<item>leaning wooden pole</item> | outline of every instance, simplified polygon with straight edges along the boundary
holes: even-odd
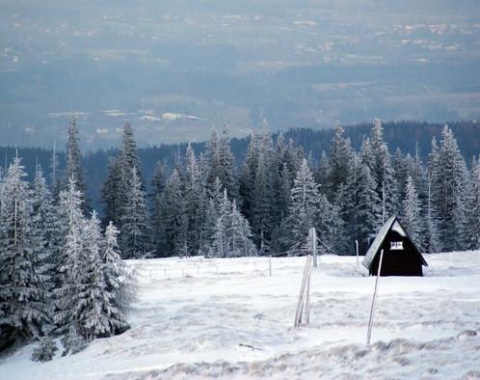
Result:
[[[312,260],[312,256],[307,254],[307,257],[304,269],[301,287],[296,311],[295,318],[294,326],[296,327],[300,324],[302,320],[302,316],[304,308],[304,305],[308,297],[306,291],[309,290],[309,280],[311,272]],[[305,305],[307,311],[309,308],[309,306]],[[305,316],[309,319],[309,317]],[[308,289],[307,287],[308,284]]]
[[[307,279],[305,301],[305,323],[308,324],[309,324],[310,320],[310,288],[311,270],[312,266],[310,266],[308,275]]]
[[[379,278],[381,273],[381,269],[383,260],[383,254],[384,252],[382,248],[380,255],[379,262],[375,284],[375,287],[371,306],[369,322],[367,334],[367,345],[370,345],[371,335],[373,327],[375,309],[376,305],[377,294],[378,288]]]

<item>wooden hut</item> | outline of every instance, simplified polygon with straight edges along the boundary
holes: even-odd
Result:
[[[381,250],[383,250],[383,258],[380,276],[423,276],[423,266],[428,266],[420,251],[409,237],[396,216],[391,216],[380,230],[368,250],[362,263],[369,271],[370,276],[377,274]]]

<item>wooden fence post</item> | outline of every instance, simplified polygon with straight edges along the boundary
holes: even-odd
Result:
[[[375,283],[375,287],[371,306],[369,322],[367,334],[367,344],[370,345],[371,335],[373,327],[374,316],[376,304],[377,294],[379,279],[381,272],[382,263],[383,259],[383,254],[384,252],[382,248],[380,255],[379,264],[377,272],[377,275]]]

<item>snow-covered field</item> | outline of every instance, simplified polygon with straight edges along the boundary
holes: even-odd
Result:
[[[177,258],[130,262],[138,269],[140,297],[131,316],[132,329],[120,336],[93,341],[85,351],[72,356],[58,357],[47,363],[34,363],[29,359],[33,346],[26,347],[8,357],[0,358],[0,379],[145,379],[203,379],[207,378],[248,379],[480,379],[480,252],[459,252],[424,256],[430,265],[424,278],[388,277],[380,278],[376,313],[371,345],[366,344],[368,323],[375,279],[367,276],[367,269],[357,265],[355,257],[321,256],[318,268],[312,272],[310,324],[294,328],[294,319],[306,257],[272,259],[272,272],[270,277],[269,258],[211,259],[195,258],[186,260]]]

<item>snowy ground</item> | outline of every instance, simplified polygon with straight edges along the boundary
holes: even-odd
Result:
[[[357,267],[355,257],[321,256],[319,267],[312,273],[310,325],[293,328],[305,257],[272,259],[272,277],[270,275],[268,258],[214,259],[193,258],[188,260],[175,258],[132,262],[139,274],[140,298],[131,317],[132,329],[120,336],[95,341],[84,351],[76,355],[56,358],[49,363],[34,363],[29,359],[33,346],[26,347],[8,357],[0,358],[0,379],[83,379],[203,379],[207,378],[248,379],[480,379],[480,251],[425,256],[430,266],[423,278],[390,277],[380,279],[376,315],[371,345],[366,345],[368,321],[375,281],[362,266]]]

